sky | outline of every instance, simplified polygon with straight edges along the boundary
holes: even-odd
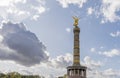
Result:
[[[87,78],[120,78],[120,66],[119,68],[120,63],[119,58],[120,60],[120,0],[1,0],[0,5],[0,72],[6,73],[15,71],[24,74],[31,74],[35,75],[38,74],[47,78],[54,78],[66,74],[66,67],[72,65],[73,43],[73,25],[74,21],[72,16],[76,16],[80,18],[79,22],[80,32],[80,59],[81,65],[87,66]]]

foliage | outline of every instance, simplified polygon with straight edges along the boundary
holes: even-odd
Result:
[[[41,77],[37,75],[22,75],[16,72],[12,72],[7,74],[0,73],[0,78],[43,78],[45,77]]]

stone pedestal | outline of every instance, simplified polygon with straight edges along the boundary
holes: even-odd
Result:
[[[84,66],[68,66],[67,69],[67,77],[70,78],[86,78],[86,69],[88,69]]]

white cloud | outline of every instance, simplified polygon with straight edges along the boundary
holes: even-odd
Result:
[[[95,52],[97,50],[95,48],[91,48],[90,50],[91,52]]]
[[[87,0],[55,0],[57,1],[61,4],[63,8],[67,8],[70,4],[78,5],[80,8],[84,5],[83,4],[87,2]]]
[[[111,33],[110,32],[110,36],[115,37],[120,37],[120,31],[115,32]]]
[[[65,68],[70,65],[72,64],[72,59],[73,61],[72,57],[73,58],[72,54],[67,53],[64,55],[60,55],[55,58],[53,58],[49,59],[48,65],[53,67],[60,68]]]
[[[100,49],[103,49],[105,47],[101,46]]]
[[[36,21],[37,21],[39,17],[39,15],[35,15],[31,18]]]
[[[86,56],[84,59],[84,63],[88,68],[88,69],[92,70],[100,67],[104,64],[103,63],[99,61],[95,61],[90,58],[92,57]]]
[[[114,70],[111,68],[107,69],[106,69],[102,71],[98,70],[90,71],[89,70],[87,75],[88,77],[86,78],[119,78],[120,76],[120,70]]]
[[[10,20],[16,22],[20,22],[28,18],[29,19],[35,18],[34,14],[35,15],[38,15],[39,16],[46,11],[45,2],[45,0],[34,0],[34,2],[31,0],[2,0],[2,2],[0,2],[0,17],[4,20]],[[37,18],[39,18],[38,16]]]
[[[2,34],[1,36],[0,34],[0,44],[2,42],[3,38]]]
[[[118,20],[120,20],[120,16],[116,13],[119,12],[120,12],[120,0],[114,0],[116,1],[112,0],[102,0],[102,4],[101,8],[100,12],[101,10],[101,16],[102,14],[103,18],[101,22],[103,23],[108,22],[114,22]]]
[[[48,74],[50,75],[46,76],[46,78],[57,78],[52,75],[53,74]]]
[[[13,5],[14,2],[15,4],[20,2],[21,3],[26,3],[26,0],[3,0],[0,2],[0,6],[8,6]]]
[[[42,13],[45,12],[46,9],[44,7],[40,6],[38,7],[33,7],[34,10],[35,8],[36,12],[37,10],[40,15]]]
[[[89,15],[93,14],[94,10],[92,7],[89,7],[87,10],[88,15]]]
[[[118,55],[120,55],[120,51],[116,49],[113,49],[109,51],[99,52],[99,54],[104,55],[108,57],[120,56]]]
[[[111,68],[102,70],[102,71],[99,69],[103,67],[104,63],[100,61],[96,61],[91,58],[92,57],[87,56],[84,58],[83,65],[84,63],[87,67],[87,78],[119,78],[120,76],[120,70],[114,70]]]
[[[115,76],[119,73],[117,72],[110,68],[111,69],[108,69],[104,71],[104,75],[111,76]]]
[[[120,74],[118,74],[120,71],[120,70],[106,69],[105,68],[102,72],[100,69],[104,66],[104,63],[100,61],[96,61],[91,58],[92,57],[87,56],[84,58],[83,65],[84,63],[87,67],[87,78],[117,78],[118,77],[119,78],[120,76]],[[117,72],[118,72],[118,73],[117,74]]]
[[[68,33],[72,31],[71,30],[70,28],[66,28],[66,30]]]

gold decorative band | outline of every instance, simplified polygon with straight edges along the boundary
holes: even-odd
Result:
[[[81,61],[79,60],[74,60],[74,63],[79,63]]]
[[[74,48],[79,48],[79,46],[74,46]]]

